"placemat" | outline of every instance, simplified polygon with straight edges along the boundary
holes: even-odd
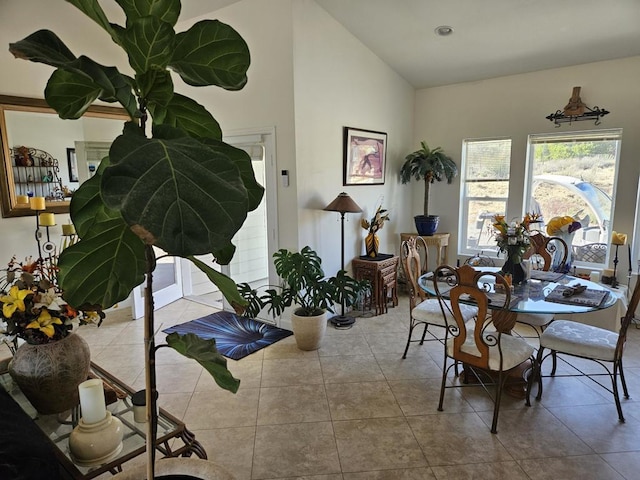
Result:
[[[592,307],[598,307],[605,301],[609,294],[609,292],[605,290],[587,289],[580,293],[567,297],[563,296],[563,292],[572,287],[566,286],[558,285],[546,296],[545,300],[549,302],[572,305]]]
[[[531,278],[537,280],[553,282],[556,282],[563,278],[566,275],[563,273],[555,272],[551,271],[535,270],[531,270]]]

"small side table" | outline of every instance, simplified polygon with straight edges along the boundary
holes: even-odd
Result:
[[[448,263],[448,246],[450,235],[450,233],[436,233],[431,236],[420,236],[426,242],[427,247],[434,246],[436,247],[436,262],[430,270],[434,270],[437,266]],[[417,233],[400,233],[400,240],[402,242],[407,240],[410,238],[419,236]]]
[[[375,311],[375,315],[385,313],[389,302],[393,302],[393,306],[398,306],[397,287],[397,274],[399,257],[394,255],[389,258],[379,261],[360,258],[353,259],[352,266],[354,273],[354,277],[359,280],[369,280],[372,287],[371,299],[372,307]]]

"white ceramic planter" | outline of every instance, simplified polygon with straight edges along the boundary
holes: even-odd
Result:
[[[308,351],[315,350],[319,348],[326,331],[327,323],[327,311],[322,314],[317,316],[298,316],[295,312],[291,314],[292,328],[297,345],[299,349]]]

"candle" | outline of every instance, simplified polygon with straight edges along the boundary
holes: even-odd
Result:
[[[22,205],[29,204],[29,197],[26,195],[18,195],[17,198],[17,203],[18,205]]]
[[[69,236],[74,235],[77,233],[73,224],[63,224],[62,227],[62,235],[65,236]]]
[[[79,393],[82,416],[84,423],[89,424],[97,423],[103,420],[106,416],[106,404],[104,394],[104,389],[102,380],[98,379],[89,379],[79,384]]]
[[[55,217],[53,213],[40,213],[39,216],[39,224],[42,226],[48,226],[46,227],[54,226],[56,225],[55,221]]]
[[[33,210],[37,210],[37,211],[46,209],[45,202],[45,198],[43,197],[32,197],[29,199],[30,207]]]
[[[612,233],[612,239],[611,241],[613,245],[622,245],[626,244],[627,239],[627,235],[623,233],[619,233],[614,231]]]
[[[609,277],[613,277],[614,271],[613,269],[604,269],[602,273],[603,275],[604,276]]]

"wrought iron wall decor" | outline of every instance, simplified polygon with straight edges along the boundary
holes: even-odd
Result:
[[[573,87],[572,95],[568,103],[563,110],[558,110],[545,118],[555,123],[556,127],[560,127],[561,123],[567,123],[571,124],[572,122],[593,120],[595,125],[599,125],[602,117],[610,113],[607,109],[602,109],[596,106],[592,108],[589,107],[581,101],[580,94],[581,86]]]

